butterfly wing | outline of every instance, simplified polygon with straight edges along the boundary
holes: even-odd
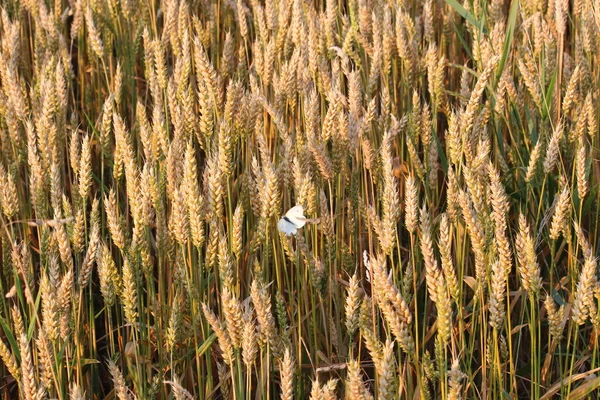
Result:
[[[283,233],[287,236],[293,235],[297,233],[297,227],[292,223],[287,221],[283,218],[281,218],[278,222],[278,227],[279,231]]]
[[[299,228],[303,227],[306,223],[306,219],[303,214],[304,210],[302,205],[297,205],[293,207],[286,213],[285,218],[286,218],[297,228]]]

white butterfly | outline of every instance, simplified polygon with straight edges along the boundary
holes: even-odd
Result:
[[[286,236],[295,235],[298,229],[303,227],[309,220],[304,217],[304,210],[302,205],[297,205],[293,207],[279,220],[277,225],[280,232],[284,233]]]

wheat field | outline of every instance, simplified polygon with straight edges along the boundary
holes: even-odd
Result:
[[[600,285],[596,255],[600,241],[600,131],[600,4],[594,0],[394,0],[5,0],[0,3],[0,389],[1,399],[353,399],[593,399],[600,388]],[[298,204],[309,221],[293,235],[285,236],[278,228],[281,216]]]

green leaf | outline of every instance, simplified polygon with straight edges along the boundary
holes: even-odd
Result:
[[[455,31],[463,47],[467,53],[470,58],[473,58],[473,56],[470,48],[463,37],[454,20],[452,20],[452,22],[454,26]]]
[[[546,92],[545,97],[543,100],[542,108],[543,106],[542,114],[544,118],[549,117],[549,103],[551,104],[552,103],[553,93],[556,85],[557,77],[557,71],[555,70],[552,75],[552,79],[551,79],[547,89]],[[544,82],[544,80],[541,81]]]
[[[10,327],[4,318],[0,317],[0,324],[5,334],[10,346],[17,361],[20,362],[21,360],[19,347],[14,337],[12,328]]]
[[[451,6],[456,12],[464,18],[470,23],[485,34],[487,34],[486,28],[483,28],[481,23],[475,19],[476,18],[459,3],[455,0],[445,0],[447,4]]]
[[[510,8],[509,15],[507,23],[505,39],[502,56],[499,63],[497,73],[496,79],[493,87],[495,89],[504,69],[505,64],[513,42],[515,28],[518,12],[519,4],[519,0],[513,0]]]
[[[204,341],[200,347],[197,352],[197,356],[201,356],[202,355],[207,351],[216,339],[216,334],[213,333],[213,334],[206,339],[206,341]]]
[[[432,135],[435,140],[437,146],[438,152],[438,156],[439,156],[442,167],[445,173],[447,173],[448,169],[448,163],[446,155],[443,147],[436,132],[435,131],[433,135]]]

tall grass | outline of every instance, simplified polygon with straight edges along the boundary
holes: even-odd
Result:
[[[0,392],[4,399],[211,399],[335,399],[585,398],[600,387],[598,246],[600,221],[598,132],[600,72],[600,6],[593,0],[483,1],[402,1],[365,0],[165,1],[8,0],[0,10],[0,293]],[[279,217],[299,203],[310,222],[289,238],[277,230]]]

